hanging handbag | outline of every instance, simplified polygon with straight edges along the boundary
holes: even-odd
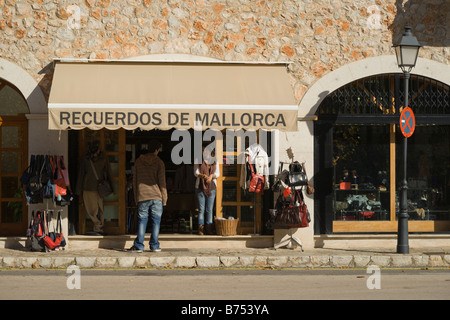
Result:
[[[45,244],[43,240],[43,236],[45,235],[45,227],[44,222],[42,219],[42,213],[41,211],[37,211],[35,216],[34,211],[32,213],[32,221],[29,230],[27,230],[27,235],[29,239],[30,243],[31,250],[34,251],[44,251],[45,249]]]
[[[61,219],[60,212],[58,212],[57,225],[54,232],[48,232],[48,234],[43,237],[43,240],[47,248],[51,250],[61,247],[65,247],[66,243],[62,232]]]
[[[300,204],[300,211],[301,221],[299,229],[300,228],[304,228],[309,226],[309,222],[311,222],[311,220],[309,212],[305,203],[304,202],[303,195],[301,191],[296,191]]]
[[[59,196],[63,196],[67,195],[67,185],[61,168],[60,159],[59,160],[57,156],[54,156],[52,160],[53,165],[54,177],[53,181],[55,186],[55,197]]]
[[[289,167],[289,173],[286,178],[286,183],[290,186],[300,186],[307,185],[307,179],[306,174],[303,170],[302,165],[297,161],[295,162],[290,164]]]
[[[248,162],[250,166],[251,172],[251,178],[249,188],[249,192],[251,192],[262,193],[264,189],[264,176],[256,174],[254,171],[253,166],[250,159],[250,155],[248,158]]]
[[[277,210],[275,220],[275,224],[285,226],[289,228],[297,228],[301,226],[301,221],[300,206],[295,204],[295,198],[292,193],[289,193],[288,197],[285,196],[284,191],[277,200]]]
[[[98,176],[93,163],[91,159],[90,161],[91,165],[95,176],[98,182],[98,192],[101,198],[104,198],[108,196],[113,193],[112,187],[111,186],[108,180],[103,177],[103,180],[99,180]]]
[[[304,172],[305,172],[305,175],[307,179],[307,186],[306,191],[308,195],[314,194],[314,187],[307,177],[306,172],[305,165],[306,164],[302,163],[302,167]]]
[[[272,191],[275,192],[279,192],[286,189],[287,188],[286,184],[282,181],[283,171],[282,173],[283,162],[280,162],[279,164],[278,173],[276,177],[276,181],[274,183],[272,187]]]
[[[289,194],[289,201],[282,193],[277,201],[277,205],[275,221],[276,224],[285,226],[289,228],[303,228],[309,226],[310,218],[308,210],[306,205],[303,200],[303,197],[299,191],[296,191]]]

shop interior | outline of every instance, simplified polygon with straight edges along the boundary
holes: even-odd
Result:
[[[95,140],[99,141],[102,149],[108,158],[111,168],[114,184],[115,193],[104,199],[105,234],[135,234],[137,229],[137,210],[132,191],[132,166],[140,154],[147,152],[147,143],[152,139],[157,139],[162,143],[163,149],[158,155],[165,163],[168,200],[163,213],[160,232],[168,234],[184,233],[189,234],[197,234],[198,225],[197,202],[194,190],[195,185],[194,166],[194,139],[191,139],[191,164],[176,164],[172,162],[172,149],[180,143],[181,138],[172,140],[173,130],[162,131],[157,129],[148,131],[138,130],[91,130],[86,129],[78,131],[69,130],[69,145],[79,147],[69,148],[69,173],[75,186],[76,175],[80,161],[85,154],[89,143]],[[264,195],[248,193],[240,187],[240,165],[236,162],[232,165],[228,164],[226,159],[236,159],[238,155],[237,144],[233,150],[227,150],[225,139],[222,143],[224,147],[223,154],[225,161],[220,167],[220,177],[217,181],[218,185],[214,210],[216,217],[235,219],[239,218],[238,234],[250,234],[257,233],[270,234],[274,230],[267,230],[265,222],[269,217],[268,209],[273,201],[273,193],[269,190]],[[92,228],[92,223],[84,210],[80,196],[75,195],[74,200],[69,207],[69,228],[72,234],[88,234]],[[189,134],[193,137],[193,130],[188,130]],[[146,230],[150,230],[151,226],[150,221]]]
[[[142,154],[147,153],[147,143],[152,139],[158,139],[163,145],[162,151],[158,155],[165,164],[166,174],[166,185],[169,199],[163,212],[160,233],[192,233],[197,232],[198,217],[196,199],[194,191],[195,185],[193,150],[194,146],[191,143],[191,164],[177,164],[173,163],[171,155],[173,147],[180,142],[171,140],[173,130],[162,131],[158,130],[145,131],[139,130],[133,131],[127,131],[126,138],[126,170],[127,190],[126,197],[127,229],[128,233],[134,234],[137,230],[136,207],[133,196],[132,183],[132,167],[137,158]],[[150,230],[150,222],[147,229]]]

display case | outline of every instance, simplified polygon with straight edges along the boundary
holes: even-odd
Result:
[[[383,187],[376,188],[367,185],[347,184],[340,183],[334,187],[334,201],[333,205],[334,211],[334,220],[344,220],[348,221],[359,220],[387,220],[389,217],[387,208],[389,204],[389,193],[387,189]]]

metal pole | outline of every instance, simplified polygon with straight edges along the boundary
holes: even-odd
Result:
[[[403,136],[403,178],[401,187],[400,210],[398,217],[398,232],[397,253],[409,254],[408,231],[408,220],[409,216],[407,210],[407,192],[408,188],[407,181],[407,138]],[[405,98],[404,107],[408,107],[409,81],[410,76],[409,72],[404,72]]]

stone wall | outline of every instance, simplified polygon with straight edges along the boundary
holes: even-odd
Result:
[[[49,94],[52,75],[51,60],[57,58],[119,59],[152,54],[175,53],[191,54],[229,61],[293,61],[289,68],[296,98],[299,102],[307,90],[315,81],[331,71],[351,62],[369,57],[394,54],[392,47],[393,41],[398,41],[405,25],[411,25],[414,34],[425,47],[420,52],[421,57],[434,60],[448,65],[450,54],[450,26],[447,21],[450,11],[450,2],[446,0],[318,0],[288,1],[242,0],[131,0],[123,1],[101,0],[34,0],[0,0],[0,58],[13,62],[29,72],[39,83],[45,95]]]

